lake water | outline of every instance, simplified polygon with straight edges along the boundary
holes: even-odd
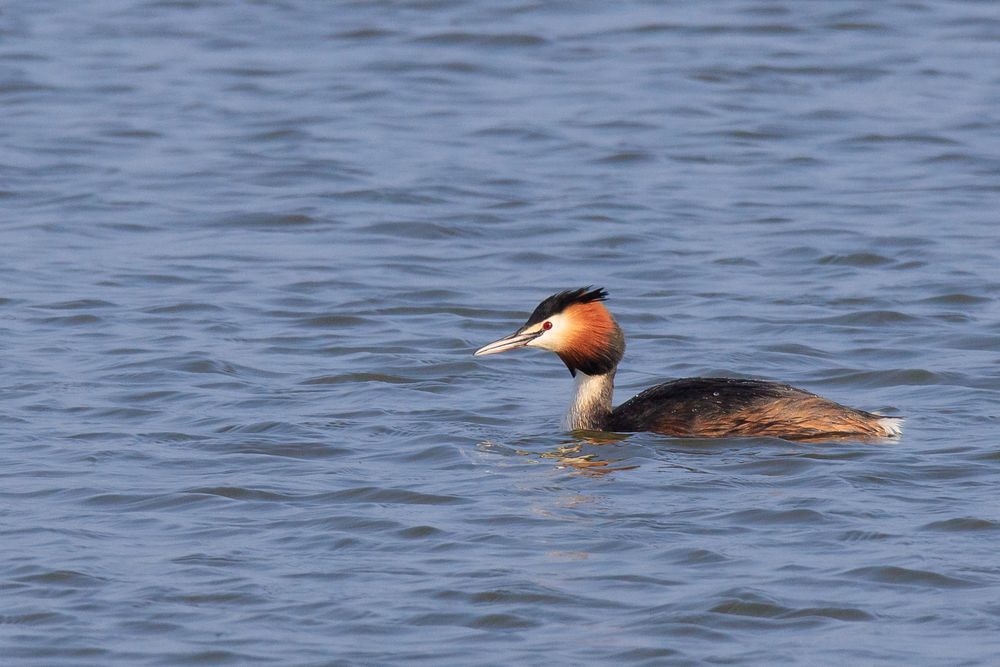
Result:
[[[1000,655],[1000,229],[1000,6],[993,2],[561,2],[454,0],[399,2],[108,0],[98,3],[14,0],[0,8],[0,425],[0,654],[5,665],[351,665],[790,664],[989,665]],[[558,430],[572,384],[559,359],[533,350],[474,360],[472,350],[515,329],[543,296],[588,283],[605,287],[630,344],[618,378],[617,402],[668,377],[721,374],[782,380],[856,407],[907,417],[903,439],[889,443],[798,444],[768,439],[698,441],[643,434],[604,443],[580,441]]]

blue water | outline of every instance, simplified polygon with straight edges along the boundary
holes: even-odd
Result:
[[[11,2],[0,8],[0,453],[0,658],[10,665],[731,664],[990,665],[1000,652],[1000,440],[1000,260],[1000,9],[994,2],[804,2],[548,3],[459,0],[348,3],[109,0],[101,3]],[[768,439],[702,441],[641,434],[601,443],[559,432],[572,383],[558,357],[530,351],[473,359],[472,350],[517,328],[539,300],[559,289],[603,285],[628,339],[616,401],[667,378],[718,374],[782,380],[855,407],[907,417],[903,439],[889,443],[798,444]]]

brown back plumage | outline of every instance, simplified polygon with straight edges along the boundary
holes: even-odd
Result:
[[[768,436],[802,440],[819,440],[840,437],[866,437],[879,438],[896,435],[899,427],[892,420],[876,414],[850,408],[813,394],[787,385],[765,381],[722,378],[689,378],[655,386],[614,409],[605,428],[614,431],[652,431],[668,435],[698,437],[744,436]]]

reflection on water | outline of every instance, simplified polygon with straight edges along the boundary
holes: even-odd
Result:
[[[581,474],[594,475],[602,475],[634,469],[638,465],[618,465],[622,462],[614,457],[614,451],[604,451],[602,447],[624,440],[628,436],[610,433],[577,431],[573,434],[574,438],[550,449],[537,451],[527,449],[507,448],[492,441],[484,441],[479,443],[478,447],[480,451],[488,453],[508,452],[506,454],[533,458],[537,460],[554,462],[559,468],[569,468]]]

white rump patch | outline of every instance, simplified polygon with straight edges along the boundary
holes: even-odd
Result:
[[[885,430],[887,436],[894,437],[901,436],[902,430],[903,418],[893,417],[883,417],[878,420],[879,425]]]

